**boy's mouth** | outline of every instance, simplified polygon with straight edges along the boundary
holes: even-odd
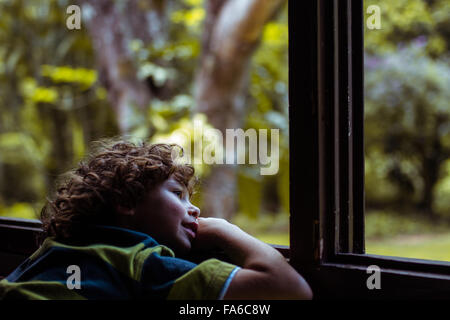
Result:
[[[196,237],[198,227],[198,223],[194,222],[189,222],[191,223],[182,223],[182,225],[185,229],[190,237],[193,239]]]

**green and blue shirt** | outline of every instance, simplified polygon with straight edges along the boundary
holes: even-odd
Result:
[[[107,226],[97,226],[87,229],[83,241],[69,245],[58,242],[51,238],[47,238],[39,249],[6,278],[0,281],[0,299],[210,299],[221,299],[225,293],[230,282],[239,267],[216,259],[210,259],[197,264],[176,257],[171,249],[158,243],[150,236],[142,233],[122,228]],[[78,277],[79,283],[74,281]]]

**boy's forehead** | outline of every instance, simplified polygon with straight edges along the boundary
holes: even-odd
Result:
[[[171,177],[165,181],[164,184],[168,185],[169,186],[176,186],[184,188],[186,188],[184,184],[180,183],[179,181],[172,177]]]

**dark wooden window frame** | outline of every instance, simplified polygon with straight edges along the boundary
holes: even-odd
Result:
[[[364,89],[363,71],[364,43],[363,39],[364,13],[362,0],[324,0],[289,1],[290,107],[290,190],[291,207],[290,234],[290,262],[311,281],[316,298],[438,298],[450,298],[450,263],[446,262],[365,254],[364,237]],[[381,271],[381,289],[368,289],[366,282],[371,273],[366,272],[369,265],[377,265]]]
[[[290,0],[289,5],[289,42],[290,192],[291,205],[290,226],[290,247],[275,246],[311,284],[316,299],[353,298],[385,299],[394,298],[450,298],[450,263],[445,262],[371,255],[364,252],[364,184],[363,105],[363,0]],[[37,248],[36,236],[42,228],[39,221],[0,217],[0,277],[5,276]],[[366,283],[368,276],[367,267],[371,265],[377,265],[381,270],[381,289],[368,290]]]

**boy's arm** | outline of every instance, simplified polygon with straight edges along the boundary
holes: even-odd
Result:
[[[282,255],[276,250],[270,246],[256,239],[243,231],[238,227],[222,219],[210,218],[199,218],[199,226],[195,246],[201,249],[217,247],[223,250],[230,258],[231,262],[242,267],[234,276],[224,297],[226,299],[312,299],[312,292],[306,281],[290,266]]]

